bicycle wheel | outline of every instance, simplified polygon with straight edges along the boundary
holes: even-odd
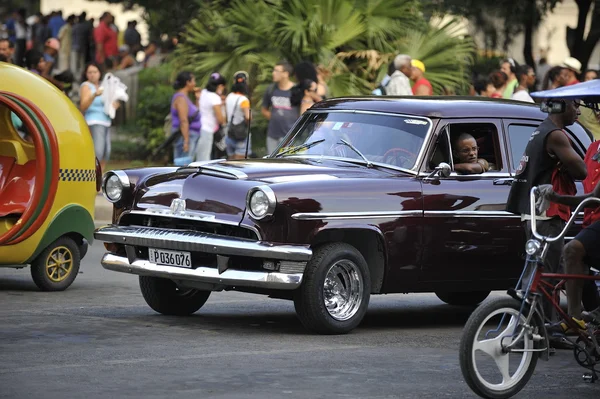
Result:
[[[482,304],[472,313],[465,326],[461,340],[459,357],[462,374],[470,388],[481,397],[493,399],[509,398],[518,393],[526,384],[534,371],[538,357],[538,352],[526,352],[535,348],[535,344],[531,332],[526,332],[513,348],[522,352],[513,351],[509,353],[505,350],[506,346],[512,343],[522,330],[528,314],[519,315],[521,303],[509,297],[495,299]],[[540,331],[538,318],[533,317],[531,323],[535,324],[533,331]]]

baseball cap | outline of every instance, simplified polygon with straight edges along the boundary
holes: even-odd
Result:
[[[416,59],[412,59],[411,61],[411,65],[414,67],[418,68],[420,70],[424,73],[426,71],[425,64],[421,61]]]

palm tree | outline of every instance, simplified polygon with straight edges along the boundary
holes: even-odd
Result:
[[[459,56],[473,43],[449,35],[453,33],[449,26],[431,30],[420,13],[418,0],[234,0],[229,8],[203,7],[187,27],[183,42],[177,51],[175,59],[181,67],[193,68],[202,84],[211,72],[218,71],[228,77],[238,70],[243,69],[249,72],[256,99],[260,98],[271,79],[271,68],[280,59],[288,59],[292,64],[305,59],[321,65],[328,71],[330,92],[332,96],[367,94],[374,87],[383,64],[387,64],[398,51],[398,45],[412,45],[414,41],[419,41],[419,47],[428,45],[424,40],[434,40],[447,48],[434,47],[449,58],[447,70],[437,72],[435,65],[444,63],[428,51],[414,54],[430,57],[433,67],[432,71],[435,84],[460,84],[464,78],[464,65],[469,58]]]
[[[476,54],[474,41],[468,36],[463,36],[464,28],[459,18],[431,25],[421,32],[412,32],[397,42],[397,47],[401,53],[409,54],[413,58],[421,60],[426,66],[426,78],[431,82],[435,93],[442,93],[444,88],[458,89],[463,88],[468,84],[469,74],[469,67],[473,64]]]

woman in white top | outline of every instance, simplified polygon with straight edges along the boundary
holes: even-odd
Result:
[[[239,124],[243,124],[243,128],[247,131],[247,126],[250,119],[250,102],[248,98],[248,87],[247,83],[248,75],[245,71],[240,71],[235,74],[231,92],[227,97],[225,101],[228,118],[228,125],[231,131],[231,126],[235,125],[239,128]],[[244,159],[246,152],[246,145],[249,138],[246,134],[244,138],[235,137],[230,130],[226,139],[226,147],[228,159]],[[251,144],[248,142],[248,152],[251,153]]]
[[[536,79],[536,75],[532,67],[526,65],[522,65],[517,68],[516,75],[519,83],[515,90],[514,94],[512,95],[512,99],[518,101],[534,103],[534,101],[529,94],[529,88],[533,87]]]
[[[201,120],[201,134],[196,149],[196,161],[205,161],[210,160],[213,146],[214,133],[218,131],[225,123],[225,118],[222,111],[222,100],[220,95],[225,88],[225,79],[218,73],[212,73],[206,87],[201,93],[199,103],[199,108]]]

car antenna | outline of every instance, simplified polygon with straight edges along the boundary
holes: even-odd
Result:
[[[246,146],[245,155],[245,159],[248,159],[249,143],[250,143],[251,135],[251,131],[252,113],[252,109],[249,109],[249,118],[247,132]]]

